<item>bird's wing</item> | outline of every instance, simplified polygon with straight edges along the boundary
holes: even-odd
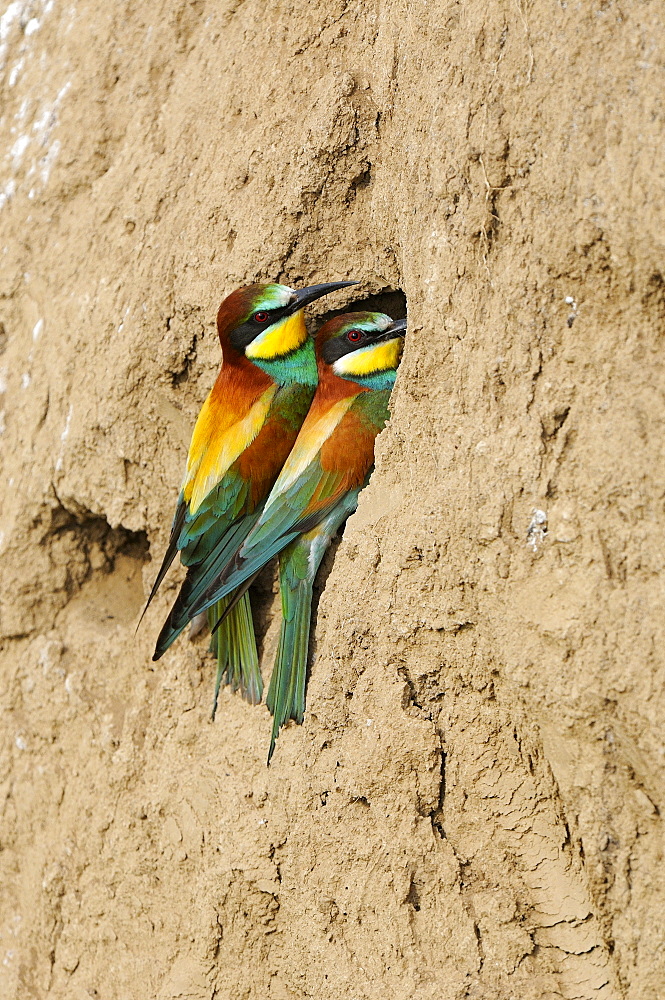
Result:
[[[242,517],[229,525],[222,534],[216,533],[217,544],[210,549],[204,560],[189,567],[186,577],[157,639],[153,660],[159,659],[190,621],[198,613],[197,609],[206,591],[224,571],[262,512],[260,507],[255,511]],[[205,608],[211,606],[206,602]]]
[[[206,591],[226,569],[260,515],[265,497],[286,457],[311,402],[313,388],[298,383],[279,387],[273,394],[274,399],[254,437],[246,433],[245,447],[194,510],[190,501],[178,543],[182,561],[188,568],[187,575],[166,622],[160,633],[153,659],[158,659],[196,613]],[[207,475],[202,464],[196,473],[192,472],[190,482],[197,475]],[[237,444],[227,454],[238,452]],[[189,498],[196,494],[193,487]],[[182,492],[187,499],[186,487]]]
[[[246,508],[249,488],[237,469],[237,460],[255,439],[265,424],[277,386],[270,386],[258,398],[243,417],[234,419],[232,413],[225,412],[215,405],[213,393],[208,396],[197,419],[190,446],[185,477],[178,501],[166,553],[142,614],[142,619],[179,550],[183,563],[188,566],[204,561],[218,545],[227,530]]]
[[[158,573],[137,625],[137,630],[170,566],[179,549],[179,541],[186,517],[187,507],[181,491],[178,501],[172,525],[168,546]]]
[[[307,532],[323,520],[342,500],[348,492],[361,487],[373,462],[374,439],[379,428],[374,420],[368,420],[363,398],[371,393],[363,393],[336,403],[317,420],[306,421],[257,522],[221,580],[215,581],[193,610],[199,612],[241,584],[301,533]]]

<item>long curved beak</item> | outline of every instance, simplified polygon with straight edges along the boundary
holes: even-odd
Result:
[[[324,283],[306,287],[295,292],[295,298],[288,308],[287,315],[290,315],[299,311],[307,305],[321,297],[339,289],[358,284],[360,282],[354,281],[344,281],[342,282]]]

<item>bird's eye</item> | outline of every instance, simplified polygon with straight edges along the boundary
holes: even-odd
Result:
[[[358,343],[362,339],[363,335],[362,331],[355,329],[351,329],[353,330],[348,331],[346,335],[348,341],[352,343]]]
[[[256,312],[253,316],[254,321],[261,324],[266,322],[269,318],[269,314],[266,310],[261,310]]]

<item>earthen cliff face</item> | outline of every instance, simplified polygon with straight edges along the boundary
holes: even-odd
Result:
[[[545,1000],[645,1000],[662,996],[665,619],[663,600],[665,457],[664,21],[658,0],[530,0],[147,2],[17,0],[0,17],[0,227],[1,511],[0,996],[25,1000],[116,1000],[313,997],[317,1000]],[[225,691],[215,723],[210,722],[213,666],[204,641],[181,640],[159,664],[150,663],[151,647],[179,579],[176,571],[134,638],[135,624],[165,545],[191,427],[220,363],[213,318],[221,297],[248,280],[279,280],[294,285],[351,277],[363,283],[335,303],[408,301],[409,333],[388,427],[379,439],[376,471],[333,559],[320,598],[305,724],[284,730],[268,770],[269,715]],[[269,573],[254,594],[266,674],[275,651],[278,605]]]

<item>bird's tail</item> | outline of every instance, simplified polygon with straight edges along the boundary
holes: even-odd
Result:
[[[302,723],[305,709],[305,692],[313,586],[320,563],[333,537],[348,515],[356,509],[359,488],[346,494],[333,510],[315,527],[287,545],[280,554],[280,587],[282,606],[282,621],[278,651],[269,687],[266,703],[274,717],[268,759],[269,764],[275,748],[275,742],[281,728],[289,718]]]
[[[252,704],[257,704],[261,701],[263,690],[263,683],[260,671],[249,593],[245,592],[226,615],[227,607],[235,599],[233,594],[217,602],[208,612],[208,619],[212,629],[221,617],[223,620],[211,638],[211,651],[217,655],[217,672],[212,713],[214,720],[217,706],[219,691],[222,684],[229,684],[233,691],[240,689],[242,696]]]
[[[281,728],[288,719],[293,719],[298,723],[302,723],[305,707],[305,688],[311,616],[312,592],[314,576],[309,567],[304,539],[298,539],[280,554],[280,585],[283,615],[278,650],[266,700],[267,705],[274,717],[268,759],[269,763],[275,748],[275,742]]]

